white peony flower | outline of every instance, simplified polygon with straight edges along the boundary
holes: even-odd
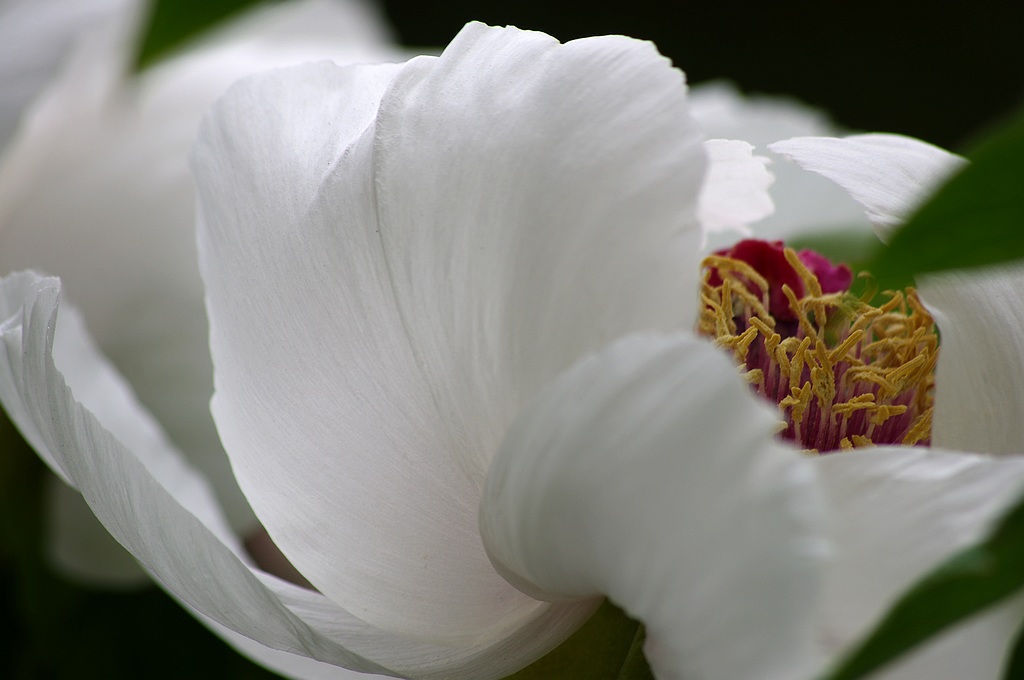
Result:
[[[607,595],[647,625],[647,655],[657,678],[810,678],[828,654],[897,593],[900,584],[978,533],[1024,478],[1022,462],[895,447],[811,459],[774,438],[779,415],[743,385],[725,353],[690,333],[696,318],[702,218],[740,227],[764,202],[760,160],[721,153],[735,172],[708,167],[704,141],[690,115],[681,75],[647,44],[611,36],[560,44],[545,35],[471,24],[441,56],[378,67],[305,66],[245,80],[220,100],[202,128],[193,159],[200,199],[199,243],[216,371],[213,415],[239,484],[275,542],[317,590],[285,582],[253,566],[201,477],[185,464],[65,306],[57,320],[60,283],[28,273],[6,278],[0,300],[0,401],[45,461],[80,491],[106,527],[169,591],[258,658],[310,678],[335,666],[414,677],[499,678],[534,660],[569,635]],[[826,535],[835,538],[835,560],[826,562]],[[747,196],[731,211],[723,198]],[[968,656],[987,651],[975,639]]]

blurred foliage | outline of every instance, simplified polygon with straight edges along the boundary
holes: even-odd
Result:
[[[273,0],[154,0],[150,3],[149,16],[139,45],[135,64],[139,71],[180,49],[205,32],[220,25],[246,10]]]
[[[135,592],[116,592],[96,590],[69,582],[50,570],[43,553],[45,484],[50,473],[0,413],[0,631],[0,677],[9,680],[171,680],[195,677],[210,677],[228,680],[271,680],[278,677],[242,658],[155,586]]]

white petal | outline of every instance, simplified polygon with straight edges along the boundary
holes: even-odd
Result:
[[[771,150],[792,160],[805,169],[820,174],[837,183],[864,207],[880,239],[887,242],[897,226],[903,223],[937,186],[963,165],[964,159],[932,145],[912,138],[888,134],[864,134],[844,138],[804,137],[778,142],[769,146]]]
[[[424,678],[486,679],[503,677],[541,655],[567,636],[578,622],[571,607],[540,606],[522,626],[497,638],[474,640],[460,647],[400,636],[375,628],[321,596],[255,569],[231,533],[207,485],[166,442],[117,375],[107,375],[82,389],[104,403],[105,413],[115,419],[137,447],[130,451],[75,399],[49,354],[54,333],[67,344],[85,343],[79,353],[86,356],[91,345],[85,337],[72,338],[82,328],[73,324],[61,331],[63,319],[57,317],[58,281],[21,273],[4,279],[0,290],[0,402],[39,453],[75,485],[111,534],[137,558],[163,587],[194,610],[223,626],[272,649],[366,672],[393,673]],[[108,370],[100,356],[93,356],[88,363],[98,375]],[[95,385],[106,384],[111,388],[104,400]],[[299,664],[316,670],[317,664]]]
[[[1000,455],[1024,453],[1024,342],[1024,269],[1019,264],[971,272],[955,272],[922,278],[920,286],[921,297],[934,317],[941,336],[941,347],[936,373],[935,410],[933,420],[932,444],[936,446]]]
[[[578,363],[528,408],[514,426],[493,463],[481,509],[481,527],[490,556],[508,576],[529,592],[550,597],[582,597],[605,594],[647,625],[647,656],[658,678],[790,679],[808,676],[818,581],[824,553],[812,462],[773,441],[778,415],[751,395],[720,350],[687,335],[674,336],[632,336]]]
[[[834,507],[832,527],[836,548],[834,564],[827,577],[823,604],[824,643],[834,652],[864,635],[893,601],[922,576],[952,554],[982,538],[989,524],[1024,488],[1024,457],[997,459],[932,449],[888,447],[825,455],[816,459],[829,503]],[[999,678],[1007,645],[1024,615],[1024,599],[1016,599],[960,626],[921,653],[915,653],[879,678],[928,679]]]
[[[772,184],[773,178],[766,168],[769,161],[766,157],[752,155],[754,146],[742,141],[714,139],[703,143],[708,156],[709,163],[704,185],[701,192],[698,213],[700,223],[706,232],[729,231],[746,235],[750,235],[749,225],[773,213],[773,204],[767,188]]]
[[[487,464],[523,399],[589,347],[634,326],[691,324],[699,234],[693,215],[703,162],[699,140],[686,116],[681,75],[648,44],[621,38],[590,39],[562,45],[542,34],[469,25],[439,59],[421,58],[397,69],[310,67],[250,80],[224,98],[202,131],[194,160],[201,197],[200,255],[208,290],[216,373],[215,418],[239,480],[269,533],[297,568],[324,594],[381,627],[458,643],[501,636],[537,615],[539,603],[520,594],[493,571],[480,542],[476,514]]]
[[[762,154],[772,142],[793,137],[837,135],[842,131],[820,111],[784,96],[743,95],[728,83],[715,82],[693,86],[690,99],[690,111],[709,138],[741,139],[753,145]],[[770,189],[776,211],[751,226],[756,237],[767,240],[786,239],[798,234],[829,229],[868,226],[863,210],[845,191],[827,179],[806,171],[786,161],[774,161],[769,169],[775,180]],[[735,242],[735,236],[711,235],[710,249],[725,247]]]

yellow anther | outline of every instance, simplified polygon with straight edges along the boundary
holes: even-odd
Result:
[[[708,270],[713,269],[717,269],[720,274],[731,273],[737,273],[748,279],[766,293],[769,289],[769,285],[766,279],[750,265],[745,262],[722,256],[716,255],[710,255],[705,258],[701,264],[702,268]]]
[[[764,374],[762,369],[752,369],[742,374],[743,379],[747,382],[753,385],[760,386],[764,385]]]
[[[908,407],[905,405],[878,405],[873,409],[870,421],[872,425],[877,426],[882,424],[891,417],[905,413]]]
[[[829,352],[828,359],[833,364],[839,361],[846,358],[852,348],[864,338],[865,334],[863,330],[857,330],[851,332],[840,344],[839,346]]]
[[[801,278],[808,292],[808,297],[820,297],[822,294],[820,283],[815,275],[808,270],[794,250],[789,248],[784,248],[784,255],[787,260]]]
[[[929,408],[917,417],[901,443],[910,446],[930,437],[932,425],[933,408]]]
[[[823,293],[821,284],[793,250],[785,249],[785,258],[802,281],[805,294],[799,295],[787,284],[779,287],[790,308],[784,323],[780,323],[770,314],[771,284],[749,264],[720,255],[706,257],[698,329],[733,354],[743,377],[753,388],[779,405],[786,437],[794,437],[808,449],[854,448],[871,445],[876,428],[885,424],[884,436],[887,443],[902,436],[907,445],[929,440],[938,339],[933,320],[913,290],[889,292],[886,303],[872,307],[869,294]],[[817,411],[815,428],[806,427],[812,397]],[[722,282],[711,286],[712,270]]]

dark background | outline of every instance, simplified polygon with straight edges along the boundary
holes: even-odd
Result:
[[[863,2],[759,2],[640,0],[613,2],[544,2],[540,0],[449,0],[438,4],[410,0],[384,0],[383,5],[402,41],[414,45],[445,45],[468,19],[541,30],[563,40],[592,35],[619,33],[651,40],[686,73],[692,83],[719,78],[731,79],[745,91],[790,94],[832,113],[836,121],[856,130],[900,132],[958,150],[982,128],[1024,104],[1024,2],[1012,0],[936,3],[867,0]]]
[[[746,5],[721,0],[697,3],[649,0],[609,3],[463,0],[429,3],[411,0],[387,0],[382,4],[400,39],[412,46],[444,46],[469,19],[542,30],[562,40],[590,35],[620,33],[651,40],[696,82],[727,78],[748,92],[789,94],[830,112],[836,121],[852,129],[900,132],[959,150],[977,134],[1020,107],[1024,88],[1024,2],[884,3],[766,2]],[[33,680],[48,678],[270,678],[233,653],[154,587],[140,593],[108,593],[80,588],[51,573],[40,555],[42,479],[46,474],[35,455],[21,446],[5,424],[0,421],[0,631],[0,677]]]

